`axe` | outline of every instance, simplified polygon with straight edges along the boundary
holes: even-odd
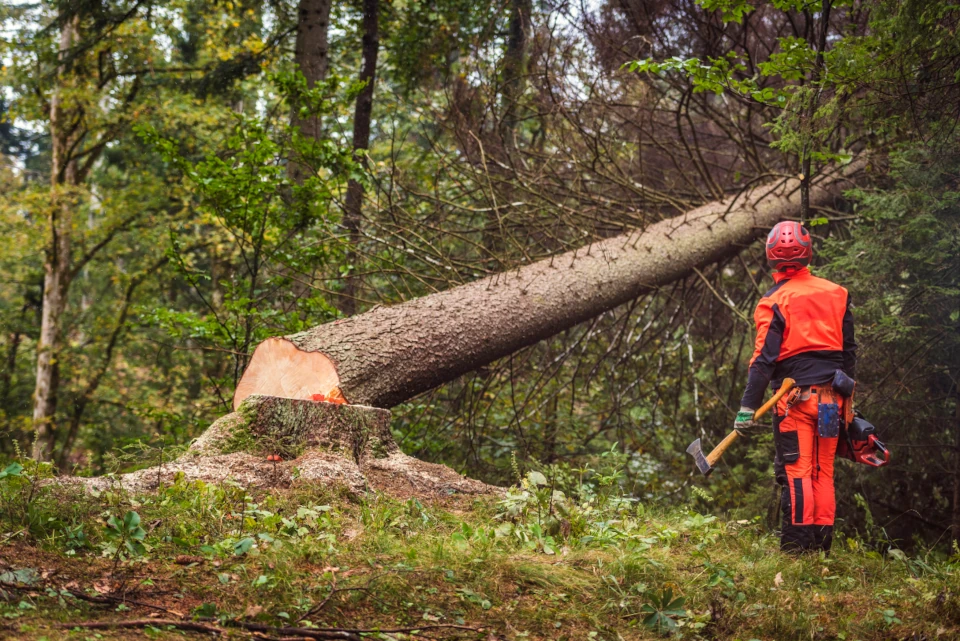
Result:
[[[733,429],[706,457],[702,451],[701,438],[697,439],[689,445],[686,451],[693,456],[699,471],[705,476],[709,476],[718,460],[736,439],[738,435],[737,431]],[[753,414],[753,419],[757,420],[775,406],[779,400],[795,386],[795,379],[785,378],[779,390],[759,409]]]

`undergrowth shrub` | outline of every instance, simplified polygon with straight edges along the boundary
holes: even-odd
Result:
[[[400,500],[376,494],[349,501],[325,488],[258,492],[232,482],[208,483],[178,477],[152,494],[130,495],[118,486],[82,494],[74,487],[50,482],[53,471],[25,460],[0,472],[0,546],[16,534],[56,553],[112,565],[111,574],[127,581],[166,563],[199,565],[196,576],[204,576],[204,601],[193,614],[212,618],[239,617],[251,603],[257,620],[304,626],[324,621],[317,607],[332,600],[350,616],[414,617],[405,621],[468,622],[506,619],[544,638],[588,638],[602,640],[670,635],[688,639],[774,638],[779,639],[839,638],[839,631],[856,630],[849,639],[901,638],[924,609],[945,625],[960,625],[960,551],[907,554],[892,546],[877,548],[856,537],[838,537],[833,556],[811,555],[796,559],[778,554],[776,537],[758,520],[725,521],[690,510],[680,510],[628,497],[620,481],[620,456],[602,457],[598,470],[549,466],[521,474],[518,483],[497,500],[461,498],[454,509],[415,498]]]

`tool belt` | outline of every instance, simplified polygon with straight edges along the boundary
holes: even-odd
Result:
[[[787,400],[787,408],[799,401],[805,401],[816,395],[818,407],[818,435],[827,438],[839,438],[837,456],[873,467],[882,467],[890,462],[890,450],[875,436],[876,429],[854,407],[855,382],[841,370],[837,371],[832,383],[815,384],[794,388]]]
[[[844,399],[842,395],[837,392],[830,383],[817,384],[802,386],[794,389],[788,398],[787,405],[788,410],[795,402],[806,401],[815,396],[817,400],[818,414],[818,435],[823,438],[839,438],[841,429],[841,420],[846,418],[842,410],[848,405],[852,405],[851,399]]]
[[[819,396],[819,402],[833,402],[840,403],[843,397],[835,391],[829,383],[817,384],[804,386],[795,388],[796,399],[789,399],[793,402],[809,400],[812,396]]]

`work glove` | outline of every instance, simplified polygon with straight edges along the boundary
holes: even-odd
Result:
[[[741,407],[737,414],[734,425],[734,429],[736,430],[739,436],[749,438],[754,429],[760,425],[753,417],[756,410],[745,407]]]

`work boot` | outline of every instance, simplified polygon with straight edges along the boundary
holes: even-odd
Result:
[[[823,551],[828,557],[832,544],[834,525],[822,525],[820,526],[814,526],[814,542],[813,540],[814,548]]]

